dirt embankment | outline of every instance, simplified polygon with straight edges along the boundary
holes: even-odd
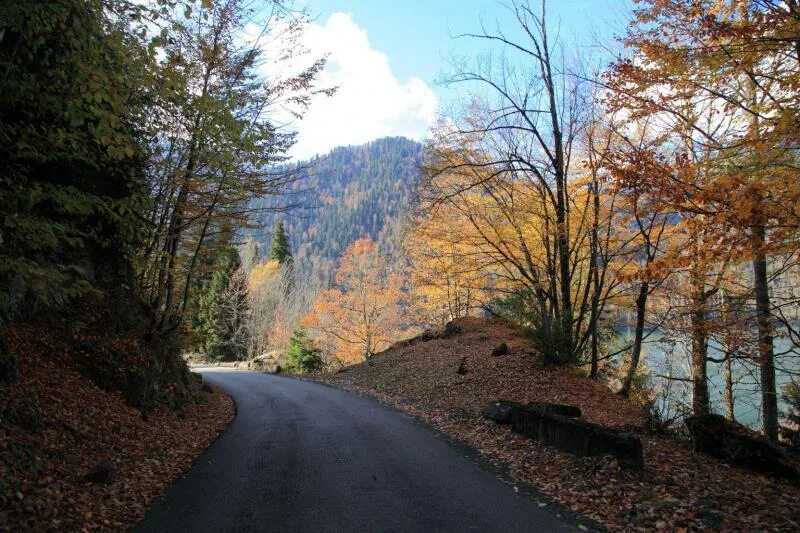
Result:
[[[177,409],[163,405],[150,410],[145,420],[140,411],[129,406],[122,393],[102,390],[76,368],[75,359],[63,351],[63,340],[36,327],[22,327],[9,332],[9,341],[19,360],[19,381],[0,386],[0,531],[38,531],[125,530],[141,518],[152,499],[162,493],[172,480],[188,469],[196,457],[210,444],[233,417],[234,407],[230,398],[219,391],[200,391],[197,385],[196,401],[189,401]]]
[[[335,375],[323,377],[322,381],[377,398],[416,416],[477,449],[487,460],[506,467],[515,478],[533,484],[554,500],[615,530],[673,530],[718,529],[743,531],[800,529],[800,486],[727,465],[712,458],[692,452],[690,443],[672,436],[643,434],[645,469],[640,472],[622,469],[613,458],[578,458],[511,433],[508,426],[499,426],[481,417],[480,410],[486,402],[497,399],[565,403],[580,407],[586,420],[612,427],[641,427],[644,416],[638,407],[570,368],[543,367],[534,345],[517,329],[499,320],[466,318],[456,321],[449,329],[394,346],[373,358],[372,364],[362,364]],[[492,351],[503,341],[509,346],[506,355],[492,356]]]

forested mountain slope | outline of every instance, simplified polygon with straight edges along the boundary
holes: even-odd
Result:
[[[358,146],[337,147],[327,155],[296,164],[292,169],[298,169],[298,179],[294,184],[296,196],[293,201],[303,205],[287,212],[266,212],[260,218],[261,222],[252,234],[263,252],[268,249],[276,221],[282,218],[296,260],[317,264],[327,273],[347,246],[359,237],[368,236],[380,245],[383,252],[393,255],[399,252],[399,235],[404,214],[419,176],[422,148],[420,143],[401,137],[387,137]],[[256,201],[256,208],[271,207],[270,198]]]

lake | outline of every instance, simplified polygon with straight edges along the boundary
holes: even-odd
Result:
[[[691,378],[690,347],[687,342],[666,337],[661,331],[651,331],[642,348],[642,359],[653,374],[667,375],[679,378]],[[734,386],[734,413],[737,421],[755,429],[761,429],[761,400],[759,386],[759,368],[754,362],[734,360],[732,366]],[[776,338],[775,343],[775,354],[789,352],[784,355],[776,355],[776,378],[779,400],[779,411],[784,412],[787,406],[781,397],[781,387],[792,380],[792,374],[796,375],[800,370],[800,354],[791,352],[791,343],[786,338]],[[691,405],[691,384],[684,381],[669,380],[661,377],[652,377],[654,386],[664,394],[659,404],[670,415],[679,410],[681,405]],[[725,387],[724,365],[712,362],[708,362],[709,390],[712,411],[725,415],[724,393]],[[618,342],[623,346],[630,343],[633,337],[632,330],[620,330]],[[709,357],[722,358],[718,343],[711,341],[709,345]]]

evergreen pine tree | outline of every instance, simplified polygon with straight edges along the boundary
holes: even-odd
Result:
[[[200,342],[203,353],[212,357],[219,357],[218,348],[221,342],[222,316],[221,300],[238,266],[236,253],[224,253],[218,267],[210,279],[204,285],[199,300],[197,314],[193,321],[197,333],[200,338]]]
[[[301,326],[295,331],[290,340],[287,350],[287,361],[286,365],[287,369],[290,373],[302,373],[313,372],[321,370],[323,366],[323,362],[318,351],[311,344],[308,338],[305,328]]]
[[[272,242],[268,258],[270,260],[275,260],[282,264],[288,260],[292,260],[292,255],[286,233],[284,228],[283,221],[278,221],[274,229],[273,234]]]

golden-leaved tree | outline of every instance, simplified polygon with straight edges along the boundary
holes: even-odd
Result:
[[[800,183],[796,156],[800,69],[800,10],[796,2],[775,2],[764,0],[642,0],[624,42],[632,53],[614,65],[608,77],[611,103],[632,118],[657,120],[663,129],[666,143],[675,153],[668,172],[658,174],[650,185],[669,194],[664,196],[685,222],[690,238],[681,255],[691,265],[689,275],[693,289],[692,313],[703,323],[708,313],[708,297],[718,289],[707,282],[718,278],[727,262],[748,263],[752,271],[750,292],[758,334],[758,351],[764,432],[772,441],[777,438],[777,403],[774,342],[776,310],[770,294],[769,262],[781,255],[796,253]],[[698,347],[707,344],[701,326],[696,329]]]
[[[316,296],[321,290],[320,283],[314,272],[300,268],[292,261],[281,262],[273,259],[253,266],[248,279],[250,318],[250,342],[249,351],[251,356],[259,356],[271,350],[283,349],[288,345],[301,319],[310,309]]]
[[[392,271],[387,261],[379,252],[377,244],[368,238],[361,238],[352,243],[345,251],[336,270],[334,286],[322,292],[316,300],[310,313],[303,319],[302,324],[310,328],[333,359],[342,364],[351,364],[365,361],[403,337],[405,331],[402,280],[398,274]]]
[[[452,320],[466,316],[487,304],[492,295],[490,288],[495,288],[498,284],[484,258],[477,252],[479,243],[473,238],[467,238],[461,212],[449,203],[431,207],[430,202],[424,202],[404,232],[403,248],[409,264],[407,271],[415,306],[422,314],[421,318],[425,323],[443,325]]]
[[[609,145],[598,140],[600,133],[576,124],[570,149],[575,160],[566,166],[558,188],[550,179],[550,173],[519,154],[510,159],[506,153],[515,148],[504,143],[526,142],[514,124],[507,125],[508,131],[497,133],[496,128],[476,134],[490,120],[493,112],[473,107],[471,114],[461,118],[457,128],[447,126],[436,132],[426,152],[427,164],[420,188],[420,213],[406,243],[412,265],[438,269],[442,276],[429,285],[444,294],[457,282],[479,292],[482,302],[507,301],[522,309],[521,321],[534,330],[546,357],[555,362],[593,361],[591,374],[596,375],[598,354],[597,326],[604,308],[610,301],[621,296],[622,285],[612,270],[625,266],[614,258],[626,254],[625,234],[617,229],[621,219],[615,206],[617,191],[602,174],[599,162],[593,162],[595,156],[602,159]],[[561,248],[568,258],[566,272],[562,271]],[[564,212],[559,214],[559,194],[563,196]],[[537,147],[527,147],[529,158]]]

